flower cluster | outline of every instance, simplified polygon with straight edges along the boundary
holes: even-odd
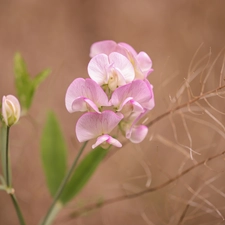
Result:
[[[149,56],[144,52],[137,53],[131,46],[125,43],[116,43],[110,40],[95,43],[91,46],[90,55],[91,59],[88,65],[88,73],[90,77],[86,79],[80,78],[75,79],[70,85],[67,90],[65,100],[67,109],[70,113],[78,111],[85,112],[78,120],[76,126],[76,134],[79,141],[83,142],[97,137],[96,143],[91,146],[94,148],[99,145],[107,147],[109,145],[120,147],[123,146],[118,140],[109,135],[114,128],[118,127],[122,134],[133,143],[139,143],[147,136],[148,128],[143,125],[138,125],[139,120],[150,110],[155,106],[153,88],[146,77],[153,71],[152,66],[152,62]],[[109,107],[106,111],[104,107]]]

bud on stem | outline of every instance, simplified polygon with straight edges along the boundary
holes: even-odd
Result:
[[[21,110],[20,104],[16,97],[12,95],[6,95],[8,96],[3,96],[2,103],[2,113],[3,119],[6,125],[9,127],[13,125],[18,122],[19,118],[20,118]]]

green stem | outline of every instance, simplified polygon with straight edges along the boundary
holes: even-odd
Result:
[[[2,169],[4,180],[5,182],[6,176],[6,138],[7,140],[6,136],[6,132],[7,134],[6,129],[7,131],[6,127],[7,129],[6,125],[2,124],[1,129],[1,144],[0,142],[1,146],[1,161]],[[7,185],[4,182],[5,186]]]
[[[78,154],[75,159],[70,169],[64,178],[59,188],[49,209],[41,224],[42,225],[49,225],[54,220],[53,215],[56,216],[55,210],[56,211],[58,212],[59,210],[54,209],[57,208],[58,208],[56,203],[57,203],[61,195],[62,194],[65,187],[73,172],[83,151],[84,151],[86,144],[87,146],[87,141],[86,141],[81,148],[78,153]],[[51,219],[51,220],[49,219],[50,217]]]
[[[6,139],[3,141],[5,145],[3,146],[2,147],[2,159],[6,160],[5,161],[4,164],[5,168],[4,169],[4,173],[6,181],[6,190],[7,192],[10,196],[17,214],[20,224],[21,225],[26,225],[25,221],[24,219],[20,208],[14,193],[14,190],[11,185],[10,175],[9,152],[9,135],[10,127],[6,126],[8,127],[2,127],[2,138]]]
[[[9,147],[8,149],[9,143],[9,135],[10,127],[7,126],[6,131],[6,146],[5,150],[6,154],[5,157],[6,155],[6,169],[5,167],[6,175],[6,184],[9,189],[11,185],[10,184],[9,166]]]
[[[21,211],[18,203],[14,194],[12,193],[11,192],[10,196],[12,200],[14,206],[17,213],[18,218],[20,222],[20,225],[26,225],[26,224]]]

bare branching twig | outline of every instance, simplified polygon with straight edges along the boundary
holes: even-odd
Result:
[[[161,184],[151,188],[146,189],[142,191],[132,194],[128,195],[124,195],[113,198],[108,199],[100,203],[95,203],[87,205],[78,209],[70,215],[70,218],[76,218],[82,215],[83,214],[95,209],[100,208],[104,206],[119,202],[127,200],[136,198],[144,195],[150,193],[154,192],[163,188],[167,186],[173,182],[177,180],[186,174],[198,167],[205,164],[205,162],[208,162],[225,154],[225,151],[224,151],[220,153],[219,153],[204,160],[196,164],[185,170],[179,174],[165,182]]]
[[[157,122],[164,118],[172,113],[174,113],[181,109],[186,107],[198,101],[199,100],[206,98],[207,96],[213,93],[217,92],[222,89],[225,88],[225,85],[221,85],[223,86],[220,86],[214,89],[202,94],[183,104],[179,105],[173,109],[171,109],[164,113],[160,115],[148,123],[147,124],[146,126],[150,127],[156,123]]]

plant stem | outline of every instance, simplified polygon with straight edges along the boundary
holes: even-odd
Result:
[[[9,149],[8,151],[9,147],[8,149],[9,143],[9,135],[10,127],[7,126],[6,129],[6,146],[5,150],[6,154],[5,157],[6,155],[6,169],[5,167],[6,175],[6,184],[9,189],[11,185],[10,184],[9,169]]]
[[[12,200],[14,207],[17,213],[18,218],[20,222],[20,225],[26,225],[25,221],[22,214],[21,210],[14,194],[15,193],[10,193],[10,196]]]
[[[61,195],[62,194],[65,187],[73,172],[83,151],[84,151],[85,146],[87,145],[87,140],[82,146],[79,151],[70,169],[64,178],[59,188],[49,209],[41,224],[42,225],[50,225],[53,220],[54,219],[52,214],[54,214],[54,216],[56,216],[55,209],[57,205],[56,203],[57,203]],[[49,219],[50,217],[51,219],[51,220]],[[59,211],[58,209],[57,212]]]
[[[25,221],[23,217],[22,212],[20,208],[14,193],[14,190],[11,185],[10,175],[9,154],[9,135],[10,127],[6,126],[8,127],[2,127],[2,135],[4,135],[5,141],[5,146],[1,146],[3,147],[2,152],[4,155],[5,162],[4,163],[5,167],[4,169],[5,173],[6,185],[6,190],[7,192],[10,196],[17,214],[20,224],[21,225],[26,225]]]

